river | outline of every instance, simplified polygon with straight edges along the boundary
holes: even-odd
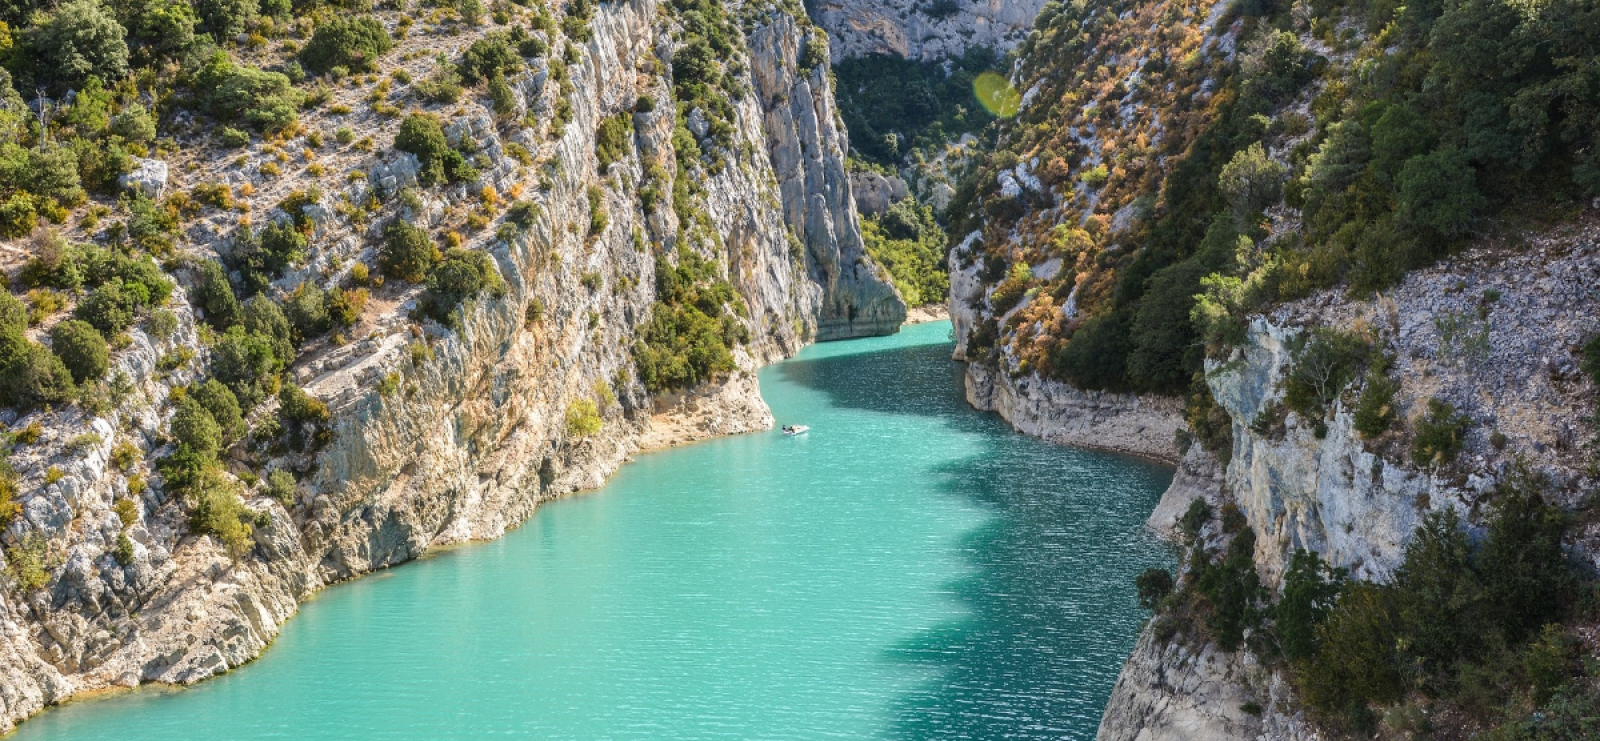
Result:
[[[51,739],[141,741],[290,739],[352,741],[514,738],[565,739],[1092,739],[1105,701],[1141,625],[1131,580],[1142,568],[1172,564],[1169,550],[1140,527],[1172,475],[1170,468],[1123,457],[1053,446],[1013,433],[999,418],[974,412],[962,399],[960,366],[949,361],[948,322],[911,326],[897,336],[818,345],[761,372],[761,386],[780,423],[808,423],[809,435],[751,434],[638,456],[600,490],[544,505],[526,524],[497,541],[458,548],[326,590],[304,606],[260,660],[185,690],[151,687],[66,704],[24,722],[14,741]]]

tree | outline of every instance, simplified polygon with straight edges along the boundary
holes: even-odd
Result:
[[[379,255],[379,268],[389,277],[403,279],[412,283],[422,283],[440,257],[437,249],[424,231],[400,219],[396,219],[385,228],[384,243]]]
[[[1282,198],[1283,184],[1289,173],[1289,167],[1270,158],[1260,143],[1254,143],[1240,151],[1221,169],[1218,185],[1229,203],[1236,221],[1243,225],[1251,221],[1266,208],[1278,202]]]
[[[1432,230],[1446,238],[1455,238],[1464,235],[1472,225],[1477,213],[1488,204],[1477,188],[1475,172],[1460,151],[1453,148],[1443,148],[1432,153],[1407,160],[1398,177],[1398,201],[1400,218],[1407,224]]]
[[[193,303],[204,312],[205,319],[213,328],[224,331],[239,321],[240,305],[222,265],[214,260],[204,260],[196,264],[197,277],[192,298]]]
[[[1136,578],[1136,587],[1140,606],[1147,610],[1153,611],[1157,609],[1174,588],[1174,580],[1170,571],[1163,568],[1150,568],[1140,573]]]
[[[68,0],[38,22],[28,36],[28,53],[34,61],[38,77],[61,88],[79,86],[91,75],[107,80],[119,79],[127,73],[129,51],[125,40],[126,31],[98,0]]]
[[[19,335],[26,331],[28,324],[28,310],[25,304],[8,291],[0,291],[0,333],[8,334],[14,333]]]
[[[324,74],[337,65],[352,71],[375,71],[378,57],[393,48],[394,42],[380,22],[369,16],[357,18],[338,17],[317,26],[312,38],[300,54],[300,59],[307,69]]]
[[[460,321],[456,311],[461,304],[485,291],[500,292],[504,287],[491,258],[486,253],[452,248],[428,277],[428,288],[420,303],[423,310],[428,316],[446,326],[457,327]]]
[[[179,445],[186,447],[203,458],[208,459],[214,458],[223,445],[223,434],[221,428],[212,416],[199,401],[189,396],[185,396],[177,400],[176,408],[169,424],[172,436]]]
[[[459,67],[459,71],[469,83],[474,83],[517,71],[522,66],[522,58],[513,45],[509,34],[502,32],[491,32],[471,44],[465,52]]]
[[[283,360],[276,354],[273,340],[258,334],[247,333],[242,327],[235,326],[229,329],[212,350],[211,374],[231,390],[243,408],[250,409],[276,387],[276,376],[283,366]]]
[[[228,40],[244,32],[249,21],[259,13],[259,6],[257,0],[194,0],[194,4],[206,30],[213,34],[219,41]]]
[[[41,345],[31,342],[19,332],[0,332],[0,404],[26,410],[39,405],[57,403],[70,399],[75,390],[71,374],[59,358]]]
[[[403,120],[394,142],[395,149],[413,154],[418,158],[420,166],[418,178],[423,185],[460,182],[475,179],[478,173],[460,153],[451,147],[437,119],[424,114],[414,113]]]
[[[242,438],[246,431],[246,423],[237,399],[233,392],[214,378],[190,388],[188,395],[196,401],[207,411],[218,426],[221,437],[221,444],[225,447]]]
[[[61,360],[77,384],[102,378],[109,368],[109,350],[105,339],[92,325],[80,320],[69,320],[57,324],[51,331],[51,349]]]
[[[1316,552],[1297,548],[1284,579],[1283,594],[1275,608],[1276,630],[1284,657],[1291,662],[1307,660],[1315,654],[1317,631],[1335,605],[1349,575],[1346,569],[1329,567]]]

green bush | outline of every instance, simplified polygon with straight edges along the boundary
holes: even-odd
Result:
[[[1147,610],[1155,611],[1173,591],[1175,583],[1171,572],[1164,568],[1149,568],[1139,574],[1135,580],[1139,605]]]
[[[247,293],[255,293],[265,289],[272,281],[282,276],[285,270],[303,261],[307,256],[308,240],[294,224],[286,222],[271,222],[257,233],[253,233],[246,227],[240,228],[234,237],[231,251],[233,266],[241,275],[241,280]]]
[[[1470,418],[1457,412],[1453,405],[1438,399],[1429,399],[1426,414],[1416,422],[1410,459],[1417,466],[1434,466],[1447,465],[1455,461],[1461,451],[1465,434],[1471,422]]]
[[[459,306],[485,292],[493,295],[503,294],[504,286],[492,259],[487,253],[460,249],[451,249],[429,275],[427,289],[418,305],[425,315],[446,326],[456,328],[460,326]]]
[[[596,152],[599,172],[603,174],[608,170],[611,164],[625,158],[632,149],[633,123],[631,114],[624,112],[603,119],[599,127],[596,138]]]
[[[277,388],[278,376],[286,361],[277,354],[281,347],[273,338],[254,333],[247,333],[242,326],[234,326],[229,329],[211,350],[211,374],[232,391],[243,409],[250,409]]]
[[[1348,578],[1348,570],[1330,567],[1316,552],[1296,549],[1284,578],[1283,593],[1274,610],[1275,629],[1284,658],[1292,662],[1304,661],[1315,655],[1317,648],[1317,631],[1337,602]]]
[[[240,120],[259,131],[274,133],[289,127],[297,122],[297,110],[305,98],[304,93],[293,86],[288,77],[280,73],[268,72],[246,65],[236,64],[224,51],[217,51],[195,75],[195,90],[206,108],[212,115],[224,121]],[[242,146],[243,142],[231,146]]]
[[[592,399],[584,398],[573,401],[568,407],[566,414],[566,428],[569,435],[575,438],[584,438],[592,436],[600,432],[603,426],[603,421],[600,416],[596,402]]]
[[[227,41],[244,32],[248,24],[259,12],[258,0],[193,0],[193,8],[203,22],[201,26],[219,41]]]
[[[59,88],[77,87],[92,75],[108,81],[119,79],[127,73],[129,51],[125,40],[126,32],[106,7],[96,0],[69,0],[33,20],[33,27],[26,32],[24,58],[31,60],[38,78]]]
[[[264,295],[258,295],[243,304],[241,315],[241,323],[246,333],[257,338],[269,347],[273,356],[280,366],[286,366],[294,359],[295,353],[292,342],[292,330],[288,320],[278,303]]]
[[[25,410],[41,405],[60,403],[73,398],[76,390],[71,374],[61,359],[42,346],[29,340],[19,332],[0,332],[0,404]]]
[[[1267,207],[1277,203],[1282,197],[1283,185],[1289,174],[1289,168],[1269,157],[1260,143],[1254,143],[1240,151],[1221,169],[1219,187],[1232,209],[1236,220],[1241,224],[1248,224]]]
[[[1358,377],[1372,352],[1371,344],[1366,338],[1358,334],[1318,326],[1300,338],[1300,344],[1294,351],[1293,365],[1284,379],[1284,402],[1288,408],[1311,420],[1320,420],[1351,381]]]
[[[113,279],[90,292],[74,310],[74,316],[88,323],[104,335],[113,336],[121,333],[132,325],[143,302],[136,288],[142,291],[143,287],[138,284],[124,285],[120,279]]]
[[[214,459],[223,446],[223,433],[220,426],[201,402],[187,395],[178,399],[175,405],[175,410],[170,422],[171,435],[178,445],[185,447],[203,459]]]
[[[109,368],[109,349],[103,336],[91,325],[84,321],[71,320],[58,323],[51,331],[51,350],[63,363],[78,384],[102,378]]]
[[[8,291],[0,291],[0,333],[20,335],[26,331],[29,324],[29,314],[28,307],[20,300]]]
[[[243,437],[247,429],[245,420],[237,398],[231,390],[216,379],[208,379],[205,383],[191,387],[187,395],[202,406],[219,428],[221,447],[227,447]]]
[[[689,388],[721,374],[729,373],[736,369],[721,323],[693,306],[672,306],[659,302],[652,309],[651,319],[645,326],[634,352],[640,379],[652,393]]]
[[[191,298],[192,303],[203,311],[206,322],[216,329],[223,331],[238,323],[241,307],[222,265],[214,260],[203,260],[194,265],[197,275]]]
[[[265,494],[287,507],[293,506],[295,502],[297,483],[293,473],[283,469],[273,469],[266,478]]]
[[[522,65],[522,59],[510,34],[506,32],[495,31],[476,40],[467,48],[459,65],[459,71],[470,84],[489,80],[497,76],[513,74],[519,70]]]
[[[1455,238],[1465,234],[1487,202],[1476,187],[1474,170],[1460,151],[1452,148],[1447,148],[1407,160],[1399,173],[1397,198],[1401,220],[1413,226],[1431,230],[1446,238]]]
[[[378,258],[379,267],[386,276],[405,280],[412,283],[420,283],[427,279],[427,275],[441,258],[438,250],[425,231],[397,218],[385,228],[383,245]]]
[[[214,536],[234,558],[240,558],[253,547],[252,535],[255,516],[243,503],[240,497],[239,485],[216,468],[205,470],[199,483],[188,496],[190,503],[189,527],[193,533]]]
[[[363,72],[375,70],[378,58],[395,46],[392,38],[377,19],[367,16],[358,18],[338,17],[318,25],[311,39],[298,56],[306,69],[324,74],[336,66]]]
[[[328,307],[328,293],[310,280],[300,284],[288,297],[283,307],[283,312],[293,331],[293,336],[298,343],[304,343],[322,335],[331,327],[331,319]]]
[[[1196,581],[1196,587],[1211,606],[1211,611],[1206,620],[1207,629],[1220,647],[1228,651],[1237,650],[1242,644],[1247,631],[1259,625],[1263,616],[1262,604],[1268,596],[1255,569],[1254,558],[1255,537],[1253,530],[1246,528],[1233,537],[1223,560],[1206,568]]]
[[[1374,439],[1390,429],[1398,418],[1398,409],[1394,399],[1401,385],[1386,374],[1373,369],[1367,376],[1364,389],[1356,405],[1353,415],[1353,427],[1363,439]]]
[[[437,119],[425,114],[413,113],[404,119],[394,142],[395,149],[413,154],[419,159],[419,181],[426,185],[461,182],[476,179],[478,174],[475,168],[468,164],[462,154],[449,146],[448,141]]]

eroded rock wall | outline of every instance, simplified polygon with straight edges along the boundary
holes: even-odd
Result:
[[[831,36],[833,60],[877,54],[891,54],[914,59],[933,60],[960,55],[972,46],[985,46],[1004,52],[1015,46],[1027,35],[1045,0],[821,0],[812,7],[812,14]]]
[[[233,559],[212,538],[190,535],[184,505],[165,492],[148,464],[168,451],[163,404],[173,389],[198,378],[208,358],[181,288],[171,305],[179,330],[162,340],[137,329],[113,359],[133,387],[98,417],[75,408],[34,413],[44,436],[12,458],[23,480],[22,512],[9,537],[43,537],[50,576],[44,588],[0,594],[0,728],[81,692],[153,681],[187,684],[238,666],[258,656],[305,597],[329,583],[409,560],[438,545],[499,536],[525,519],[541,501],[600,483],[638,448],[771,427],[752,373],[760,364],[794,353],[807,341],[895,332],[906,313],[893,287],[863,253],[825,72],[798,74],[799,23],[777,10],[747,24],[752,87],[734,101],[734,142],[725,167],[699,174],[700,202],[715,235],[682,245],[718,262],[745,303],[750,341],[734,351],[740,371],[687,394],[653,398],[633,375],[632,347],[655,302],[655,259],[686,240],[671,207],[642,205],[647,160],[672,162],[673,105],[631,114],[640,98],[673,99],[659,59],[672,54],[671,19],[654,0],[601,5],[564,93],[541,61],[511,80],[518,114],[545,122],[566,95],[572,118],[557,135],[494,118],[481,101],[465,102],[446,130],[454,143],[469,137],[484,171],[478,183],[427,190],[392,216],[430,225],[489,185],[537,204],[531,223],[517,229],[485,230],[465,246],[490,253],[507,290],[466,304],[456,330],[409,318],[421,288],[392,288],[376,293],[348,343],[321,345],[298,360],[287,376],[332,409],[331,435],[288,505],[252,492],[245,504],[257,513],[251,552]],[[334,198],[391,197],[417,180],[413,156],[387,151],[315,208],[314,255],[279,283],[338,280],[354,258],[368,260],[381,224],[342,217]],[[595,156],[595,133],[603,117],[633,115],[635,136],[627,154],[602,173]],[[112,556],[122,525],[112,503],[129,497],[138,504],[131,562],[124,567]],[[567,412],[578,399],[600,399],[601,433],[581,437],[568,429]],[[190,232],[199,256],[224,250],[218,231],[201,225]],[[590,193],[596,188],[609,225],[591,235]],[[264,211],[291,186],[262,181]],[[113,449],[135,447],[145,462],[113,464]],[[471,38],[444,37],[433,43],[465,45]],[[394,122],[373,138],[392,141]]]

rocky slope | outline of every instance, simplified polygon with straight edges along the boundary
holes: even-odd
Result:
[[[191,683],[248,662],[267,646],[301,601],[324,585],[409,560],[438,545],[498,536],[525,519],[541,501],[600,484],[634,449],[771,426],[751,373],[757,366],[794,352],[806,341],[895,332],[906,313],[894,290],[862,250],[825,69],[798,72],[805,28],[783,9],[744,8],[749,83],[733,101],[734,144],[715,173],[690,165],[709,232],[682,229],[670,207],[646,208],[639,195],[651,163],[673,162],[674,106],[635,106],[642,96],[673,100],[665,70],[674,50],[672,14],[653,0],[632,0],[599,7],[571,66],[569,95],[541,59],[510,82],[520,116],[497,120],[480,101],[462,101],[447,127],[453,143],[469,138],[483,168],[479,182],[422,191],[419,204],[395,205],[391,195],[416,183],[416,157],[383,149],[357,163],[366,177],[332,178],[323,201],[305,209],[315,222],[312,259],[279,282],[280,291],[305,280],[337,282],[356,259],[370,259],[380,225],[390,217],[439,224],[481,198],[484,185],[537,204],[533,222],[522,230],[482,230],[464,245],[490,254],[508,290],[467,304],[455,331],[407,317],[421,289],[395,284],[375,293],[348,342],[317,344],[297,360],[289,376],[332,410],[331,439],[303,465],[309,470],[290,505],[254,494],[245,503],[257,513],[251,552],[233,559],[212,537],[189,534],[183,504],[164,492],[149,463],[171,448],[163,432],[167,397],[205,368],[206,345],[181,288],[171,304],[179,329],[163,340],[136,328],[112,362],[132,382],[107,412],[96,416],[72,406],[8,420],[17,430],[39,422],[40,438],[14,453],[23,512],[10,527],[10,542],[42,537],[48,575],[44,588],[0,595],[0,728],[81,692],[148,682]],[[687,394],[654,399],[634,377],[631,348],[655,301],[655,256],[681,246],[718,262],[747,307],[749,342],[735,351],[741,371]],[[272,204],[316,177],[302,170],[274,179],[256,172],[267,155],[254,149],[222,166],[199,147],[173,172],[220,176],[255,193],[256,213],[273,219]],[[634,137],[622,159],[599,172],[595,140],[602,119],[634,108]],[[407,49],[455,53],[475,37],[417,26],[394,55],[398,60],[427,59]],[[120,566],[112,553],[123,526],[112,502],[129,497],[137,503],[131,562]],[[227,214],[191,228],[182,250],[201,257],[225,249],[217,227]],[[596,435],[577,435],[566,420],[574,401],[597,398],[604,425]],[[390,142],[398,122],[364,114],[362,133]],[[597,235],[584,235],[595,187],[610,220]],[[342,204],[370,202],[387,199],[380,219],[354,218]],[[564,95],[572,108],[564,132],[544,129]],[[131,444],[145,460],[113,462],[113,452]]]
[[[833,59],[881,54],[891,54],[913,59],[934,60],[960,55],[971,46],[985,46],[1005,51],[1017,45],[1031,28],[1035,17],[1044,4],[1043,0],[884,0],[873,2],[858,0],[822,0],[812,5],[812,14],[831,35]]]
[[[1277,583],[1294,548],[1307,548],[1367,579],[1386,580],[1403,558],[1403,548],[1426,513],[1449,507],[1474,520],[1486,496],[1520,461],[1551,477],[1557,503],[1578,509],[1594,482],[1582,446],[1594,389],[1579,371],[1579,348],[1600,329],[1600,303],[1586,287],[1600,271],[1600,233],[1593,215],[1517,247],[1485,245],[1409,276],[1391,292],[1369,301],[1352,301],[1332,291],[1287,305],[1252,322],[1246,343],[1228,359],[1209,363],[1208,384],[1231,421],[1234,439],[1225,475],[1218,475],[1215,460],[1194,446],[1150,524],[1167,532],[1193,497],[1237,504],[1258,535],[1255,564],[1269,583]],[[1101,741],[1252,738],[1289,740],[1320,738],[1297,708],[1282,674],[1259,666],[1248,653],[1226,654],[1212,646],[1188,647],[1159,640],[1147,629],[1120,677],[1097,736]],[[1446,399],[1470,419],[1460,459],[1446,467],[1418,467],[1404,455],[1406,443],[1395,431],[1369,441],[1353,430],[1352,407],[1359,389],[1351,389],[1335,403],[1321,440],[1310,422],[1290,412],[1282,430],[1262,430],[1255,420],[1282,396],[1282,380],[1292,361],[1290,338],[1316,326],[1373,331],[1396,361],[1392,373],[1400,385],[1394,401],[1401,419],[1417,419],[1430,398]],[[1600,531],[1588,522],[1570,544],[1573,554],[1594,564]],[[1247,702],[1264,709],[1253,716],[1238,709]],[[1465,344],[1457,321],[1469,321]]]

